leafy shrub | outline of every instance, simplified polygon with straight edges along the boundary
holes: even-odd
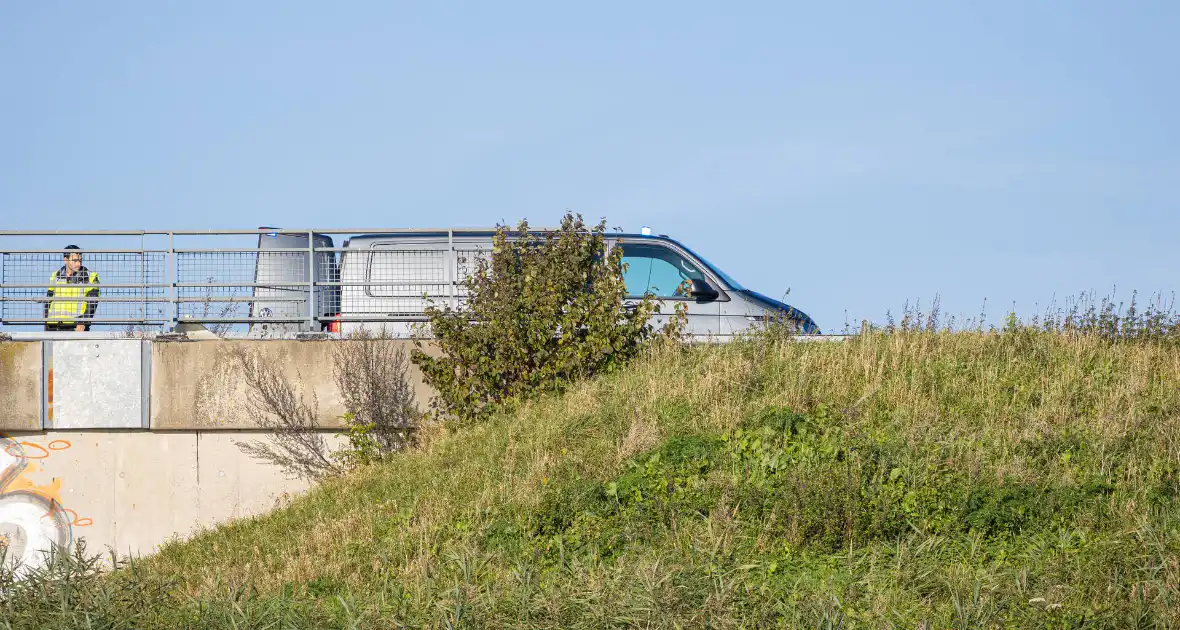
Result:
[[[729,471],[739,495],[753,508],[751,515],[794,546],[810,546],[835,551],[851,544],[894,537],[905,528],[907,496],[897,446],[861,436],[846,435],[842,417],[821,406],[812,414],[802,414],[774,406],[754,415],[737,428],[723,435]]]
[[[716,463],[719,440],[712,436],[693,435],[689,436],[674,436],[655,449],[627,463],[627,470],[614,481],[607,484],[605,493],[621,505],[641,505],[646,502],[667,505],[674,504],[677,509],[689,508],[707,512],[708,506],[697,500],[685,501],[678,500],[700,493],[705,486],[707,476]]]
[[[613,371],[638,354],[645,343],[655,338],[677,337],[684,323],[683,309],[657,332],[648,321],[660,306],[652,296],[646,296],[633,308],[626,307],[621,248],[606,249],[604,221],[588,230],[581,217],[566,213],[559,229],[541,234],[530,232],[527,221],[521,221],[514,232],[502,225],[496,229],[491,256],[478,259],[473,274],[463,281],[467,294],[464,307],[430,305],[426,311],[429,329],[442,354],[432,358],[418,347],[411,356],[437,394],[430,405],[433,416],[467,421],[483,418],[494,404],[560,388],[575,380]]]
[[[920,453],[898,439],[853,432],[846,417],[823,405],[806,414],[779,407],[765,408],[723,434],[676,435],[650,450],[632,457],[615,478],[597,484],[581,478],[549,487],[533,516],[533,535],[560,539],[566,549],[594,546],[602,557],[613,555],[631,542],[657,540],[685,519],[705,520],[720,506],[740,506],[738,521],[752,530],[780,541],[786,548],[828,553],[896,539],[912,531],[939,536],[977,535],[998,540],[1025,533],[1047,531],[1066,521],[1081,522],[1084,514],[1101,514],[1114,486],[1102,478],[1091,477],[1072,483],[980,479],[947,462],[944,455],[928,446]]]
[[[550,554],[555,550],[587,550],[602,558],[612,557],[632,543],[659,537],[678,519],[703,519],[716,501],[707,477],[715,466],[721,442],[716,436],[690,435],[671,438],[652,450],[633,457],[624,464],[625,471],[610,482],[604,483],[581,477],[556,481],[547,487],[531,517],[530,531]]]

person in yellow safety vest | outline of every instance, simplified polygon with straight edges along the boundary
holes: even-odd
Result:
[[[79,248],[75,245],[68,245],[63,255],[65,264],[51,276],[46,297],[53,298],[44,303],[45,331],[88,331],[97,308],[97,302],[86,298],[99,298],[99,275],[82,265],[82,257]]]

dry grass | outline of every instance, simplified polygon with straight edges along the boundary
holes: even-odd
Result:
[[[621,466],[626,460],[639,453],[651,449],[659,443],[661,436],[659,427],[651,421],[636,416],[631,423],[619,446],[615,461],[615,466]]]
[[[478,555],[488,526],[537,509],[548,487],[582,477],[607,480],[618,474],[624,461],[670,435],[724,431],[757,410],[774,404],[807,411],[822,403],[848,414],[848,432],[893,434],[917,450],[934,447],[947,463],[987,478],[1034,481],[1045,469],[1031,464],[1027,445],[1076,434],[1084,437],[1093,468],[1117,471],[1126,487],[1148,486],[1154,466],[1180,463],[1180,354],[1168,343],[1124,343],[1027,331],[1007,334],[971,333],[869,334],[844,343],[795,343],[772,340],[705,348],[659,350],[623,375],[580,385],[565,397],[539,401],[486,425],[435,437],[425,449],[350,479],[329,483],[284,511],[164,549],[152,563],[162,571],[175,572],[210,598],[220,596],[215,584],[247,580],[265,592],[308,582],[310,575],[354,594],[372,591],[379,571],[414,590],[418,607],[435,597],[440,577],[452,573],[442,552],[460,546]],[[626,596],[663,606],[676,597],[666,581],[692,568],[640,564],[626,569],[623,560],[612,567],[589,571],[578,597],[596,601],[617,596],[616,588],[640,589]],[[731,507],[718,505],[701,531],[691,528],[687,545],[705,545],[719,553],[732,548]],[[905,604],[911,608],[956,599],[972,583],[964,566],[942,569],[944,586]],[[503,557],[490,558],[488,584],[510,584],[512,565]],[[1119,506],[1126,528],[1150,521],[1149,514],[1132,500]],[[1122,464],[1102,458],[1128,439],[1136,441],[1135,454]],[[886,607],[889,596],[873,595],[869,610]],[[1078,472],[1062,465],[1056,472],[1064,483]],[[774,549],[777,541],[761,536],[757,548]],[[723,602],[728,595],[714,594],[708,602]],[[373,558],[390,558],[376,571]]]
[[[1104,627],[1180,626],[1180,535],[1174,526],[1180,507],[1159,492],[1180,470],[1180,353],[1171,341],[1122,341],[1021,329],[997,333],[869,332],[843,343],[798,343],[769,337],[724,346],[656,349],[623,373],[578,385],[566,395],[529,403],[488,423],[456,430],[430,428],[418,450],[320,487],[269,516],[233,524],[165,548],[147,563],[149,572],[178,576],[190,594],[220,602],[247,582],[265,597],[285,593],[315,600],[337,619],[363,619],[366,626],[693,627],[749,627],[758,625],[909,627],[928,620],[936,627],[977,627],[1003,623],[1038,626],[1086,623]],[[806,411],[829,409],[846,439],[902,445],[897,465],[916,472],[914,480],[946,474],[982,488],[1004,489],[1032,483],[1060,489],[1103,478],[1115,490],[1063,520],[1005,534],[945,533],[922,521],[892,540],[863,539],[837,551],[808,547],[804,534],[782,529],[794,516],[786,503],[759,517],[735,485],[712,497],[702,516],[672,510],[664,520],[591,520],[631,537],[611,554],[535,528],[538,516],[582,507],[582,489],[619,479],[632,459],[675,436],[720,435],[774,405]]]

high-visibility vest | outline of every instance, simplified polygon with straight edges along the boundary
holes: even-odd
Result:
[[[64,266],[51,276],[46,296],[54,299],[48,303],[45,315],[48,323],[66,324],[73,323],[80,318],[92,318],[97,308],[97,302],[78,298],[95,298],[99,296],[99,275],[83,267],[77,272],[68,276]]]

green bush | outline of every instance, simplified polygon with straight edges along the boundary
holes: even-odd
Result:
[[[1055,528],[1067,522],[1083,523],[1085,515],[1100,515],[1115,486],[1103,479],[1092,477],[1072,483],[975,478],[959,468],[945,464],[945,455],[934,449],[917,452],[903,442],[886,436],[872,437],[850,430],[848,418],[821,404],[813,413],[799,413],[775,405],[750,415],[733,429],[720,433],[676,435],[625,462],[621,474],[602,483],[583,478],[558,481],[547,490],[532,517],[532,534],[543,537],[559,537],[566,550],[593,547],[604,557],[613,556],[630,543],[658,540],[684,519],[704,521],[722,504],[739,508],[735,522],[778,541],[786,548],[827,554],[896,540],[912,531],[935,536],[977,535],[992,542]]]
[[[467,294],[463,308],[430,305],[426,311],[430,332],[442,352],[439,357],[429,356],[418,346],[411,358],[437,393],[430,406],[434,417],[468,421],[486,417],[493,405],[541,392],[559,390],[572,381],[614,371],[639,353],[645,343],[657,338],[677,338],[684,324],[683,308],[659,331],[648,322],[660,304],[648,294],[633,308],[627,308],[621,248],[606,249],[604,221],[588,230],[580,215],[565,214],[560,229],[539,234],[530,232],[527,221],[521,221],[514,232],[504,226],[497,227],[490,258],[477,259],[473,275],[463,281]]]

